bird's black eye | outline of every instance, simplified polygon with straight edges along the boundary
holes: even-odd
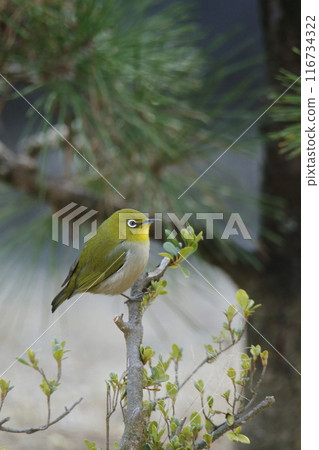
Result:
[[[137,226],[137,222],[135,220],[131,219],[127,221],[127,225],[131,228],[135,228]]]

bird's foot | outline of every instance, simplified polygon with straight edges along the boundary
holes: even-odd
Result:
[[[144,293],[140,293],[134,296],[128,296],[124,294],[120,294],[123,296],[127,299],[125,303],[126,303],[130,301],[142,302],[143,301]]]

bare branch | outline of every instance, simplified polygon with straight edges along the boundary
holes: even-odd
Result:
[[[124,333],[126,332],[127,328],[126,322],[123,319],[123,314],[120,316],[116,316],[113,320],[114,322],[120,330]]]
[[[69,408],[65,407],[65,411],[62,414],[52,421],[42,426],[37,427],[33,427],[20,429],[8,427],[3,426],[3,424],[9,421],[11,419],[8,417],[0,421],[0,431],[3,431],[13,433],[22,433],[31,434],[39,431],[43,431],[47,429],[61,420],[69,414],[83,399],[84,398],[81,398],[76,402]]]
[[[110,418],[115,411],[116,409],[118,397],[119,390],[117,387],[117,390],[115,398],[113,402],[113,405],[111,405],[112,401],[111,400],[111,395],[110,386],[111,385],[107,384],[106,403],[106,413],[107,411],[106,418],[106,450],[109,450],[110,447],[109,443],[110,431]]]
[[[0,421],[0,426],[9,421],[10,419],[10,417],[7,417],[1,420]]]

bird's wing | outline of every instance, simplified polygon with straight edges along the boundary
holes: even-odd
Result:
[[[119,270],[123,265],[126,259],[127,251],[126,247],[120,243],[111,251],[105,256],[100,254],[96,255],[93,254],[91,259],[87,260],[85,265],[81,264],[82,253],[80,256],[78,263],[75,268],[70,278],[70,283],[74,280],[74,287],[73,291],[76,292],[90,291],[95,286],[109,277]]]
[[[77,268],[79,261],[79,256],[74,262],[72,265],[66,278],[62,284],[61,287],[64,287],[70,280],[73,274]]]

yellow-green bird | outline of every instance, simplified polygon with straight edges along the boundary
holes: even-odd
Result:
[[[68,275],[62,285],[63,289],[59,293],[52,301],[52,313],[65,301],[76,294],[86,292],[112,295],[121,294],[132,286],[143,271],[148,261],[150,245],[149,236],[149,228],[154,219],[149,219],[142,213],[133,209],[123,209],[116,212],[100,225],[96,233],[84,246],[79,256],[71,267]]]

